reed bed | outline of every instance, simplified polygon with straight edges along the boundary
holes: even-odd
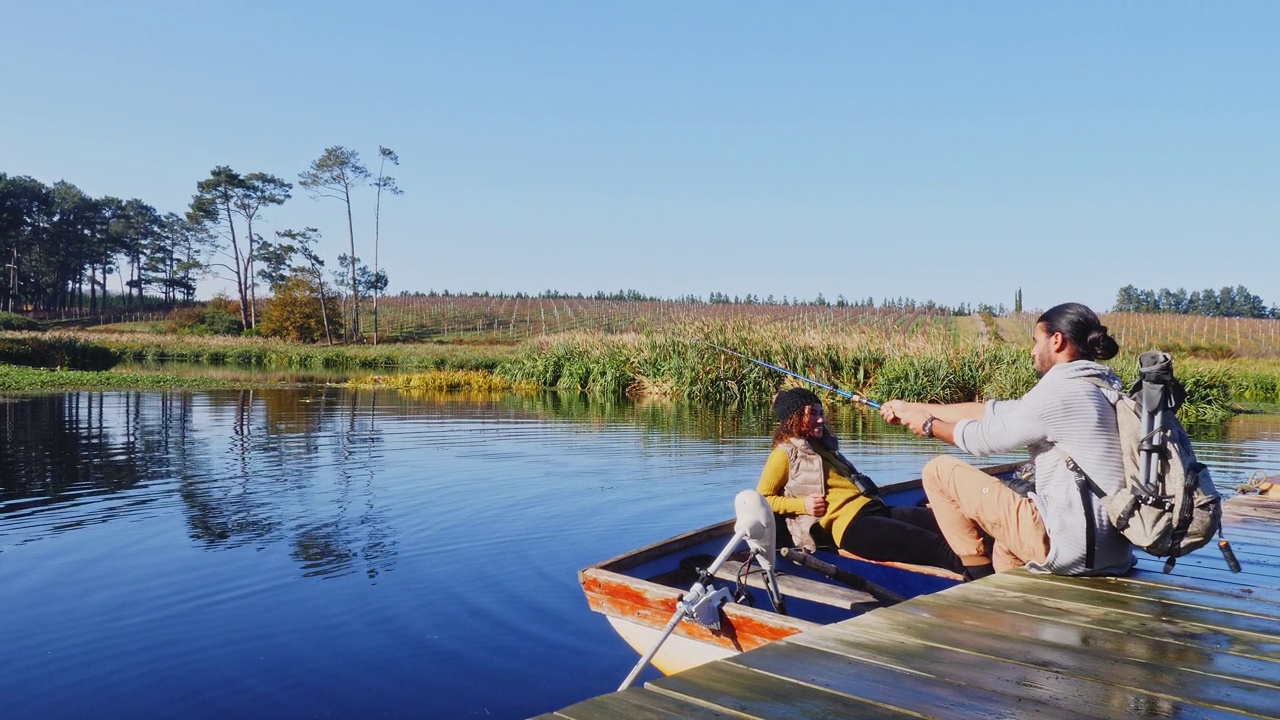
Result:
[[[1035,382],[1024,351],[973,342],[955,343],[948,334],[877,327],[863,332],[780,332],[775,328],[736,323],[692,325],[687,331],[619,334],[571,333],[532,341],[521,347],[521,355],[498,367],[497,373],[510,379],[563,390],[677,397],[706,402],[736,404],[766,401],[780,386],[793,383],[786,376],[716,349],[718,345],[843,389],[875,397],[899,397],[940,402],[967,400],[999,390],[1024,391]]]
[[[534,340],[522,346],[518,356],[498,367],[496,373],[512,382],[586,393],[678,398],[714,404],[765,404],[777,390],[800,382],[715,348],[716,344],[836,387],[875,399],[901,398],[914,401],[943,403],[1019,397],[1037,382],[1027,346],[942,336],[932,332],[898,334],[877,330],[861,333],[811,331],[789,334],[739,323],[701,324],[684,331],[616,334],[578,332]],[[1178,363],[1178,375],[1189,395],[1180,415],[1189,422],[1219,420],[1239,410],[1239,401],[1275,402],[1280,384],[1280,363],[1230,363],[1192,358]],[[1137,354],[1123,354],[1109,363],[1129,386],[1137,377]]]
[[[96,332],[0,333],[0,349],[8,347],[16,364],[25,356],[52,358],[49,366],[100,368],[102,357],[136,361],[166,361],[295,369],[406,369],[423,371],[403,378],[378,377],[354,383],[424,392],[508,392],[513,389],[548,388],[609,397],[679,398],[711,405],[766,405],[773,393],[798,381],[714,348],[719,345],[839,388],[877,399],[899,398],[931,402],[955,402],[1020,396],[1037,381],[1028,356],[1033,314],[1000,317],[995,327],[979,326],[980,318],[911,311],[882,312],[868,308],[824,308],[727,305],[677,318],[673,314],[641,331],[615,332],[580,330],[533,336],[519,345],[434,343],[328,347],[292,344],[263,338],[190,337]],[[1250,357],[1199,354],[1166,345],[1175,354],[1178,375],[1189,392],[1181,415],[1189,421],[1216,420],[1239,410],[1241,402],[1280,404],[1280,358],[1266,357],[1251,344]],[[1137,348],[1109,362],[1129,385],[1137,378]],[[1272,328],[1263,322],[1239,325],[1260,339]],[[1117,328],[1138,320],[1117,313],[1103,318]],[[48,387],[49,378],[39,377],[32,388]],[[1123,346],[1148,349],[1135,340]]]
[[[522,392],[529,392],[537,390],[537,386],[527,383],[515,383],[500,375],[485,370],[435,370],[427,372],[401,375],[383,376],[375,375],[351,380],[346,385],[358,388],[386,388],[409,392],[430,393],[440,393],[458,391],[465,391],[477,393],[495,393],[511,391]]]

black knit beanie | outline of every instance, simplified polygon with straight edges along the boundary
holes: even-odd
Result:
[[[778,421],[782,422],[795,413],[802,410],[806,407],[820,402],[818,396],[810,390],[803,388],[795,388],[777,393],[773,402],[773,410]]]

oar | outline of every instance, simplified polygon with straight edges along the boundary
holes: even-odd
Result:
[[[753,363],[782,373],[809,383],[834,393],[852,401],[874,408],[879,408],[881,404],[863,396],[840,389],[801,375],[781,367],[756,359],[735,351],[704,340],[703,343],[711,347],[736,356]]]
[[[845,569],[817,558],[802,550],[794,548],[781,548],[779,554],[797,564],[816,571],[831,579],[838,581],[856,590],[868,593],[885,606],[897,604],[906,600],[904,596],[881,586]]]

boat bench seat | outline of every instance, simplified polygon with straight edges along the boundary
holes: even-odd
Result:
[[[784,597],[791,597],[841,608],[855,610],[866,610],[878,606],[879,602],[870,594],[850,588],[793,575],[778,571],[777,576],[779,588]],[[714,575],[718,578],[727,581],[737,581],[742,562],[735,560],[727,560]],[[752,587],[764,589],[765,585],[762,571],[757,567],[753,567],[747,576],[747,584]]]

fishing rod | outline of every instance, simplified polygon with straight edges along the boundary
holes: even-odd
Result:
[[[772,364],[752,358],[743,354],[703,340],[704,344],[756,364],[812,384],[841,396],[851,401],[866,405],[873,408],[880,408],[881,404],[858,394],[852,393],[820,382]]]

